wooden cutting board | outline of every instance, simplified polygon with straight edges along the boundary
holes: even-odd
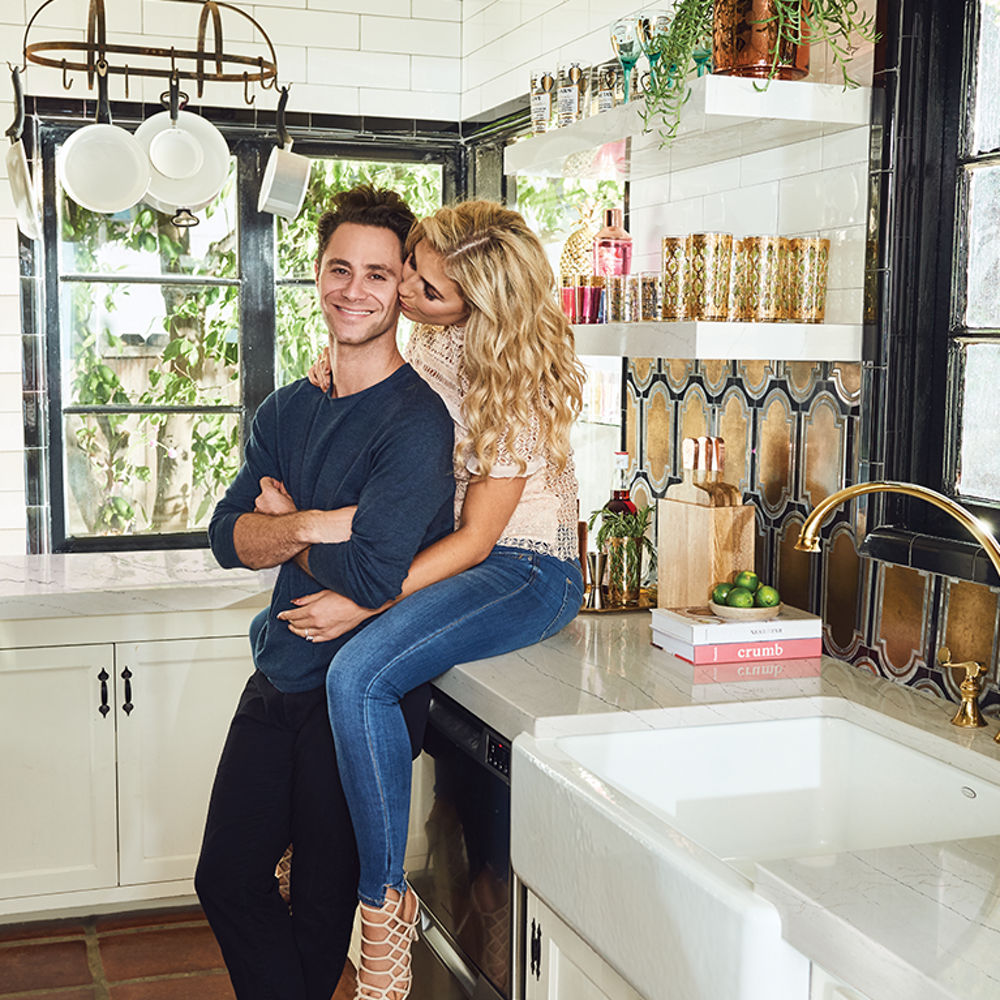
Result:
[[[680,607],[706,603],[715,583],[731,580],[734,573],[746,569],[753,570],[755,565],[755,508],[750,505],[710,507],[667,498],[659,500],[657,515],[658,537],[658,606],[663,607]]]

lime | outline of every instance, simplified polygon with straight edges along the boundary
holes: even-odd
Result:
[[[759,579],[756,573],[752,571],[741,571],[735,577],[735,585],[747,590],[752,594],[756,591],[759,585]]]
[[[773,587],[761,584],[755,593],[754,598],[754,604],[759,607],[774,607],[780,603],[780,596],[778,591]]]
[[[753,607],[754,601],[753,595],[749,589],[739,586],[734,586],[728,593],[725,601],[726,605],[734,607],[749,608]]]
[[[732,589],[734,585],[728,582],[724,582],[716,585],[712,591],[711,600],[716,604],[721,605],[725,605],[727,596]]]

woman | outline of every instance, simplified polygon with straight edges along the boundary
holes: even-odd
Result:
[[[583,597],[577,545],[576,483],[569,444],[570,427],[581,407],[583,372],[575,354],[571,331],[555,299],[553,274],[538,241],[520,215],[489,202],[467,202],[418,222],[409,236],[399,297],[403,314],[418,323],[409,345],[409,361],[443,398],[456,424],[456,531],[416,556],[399,598],[384,609],[364,609],[327,590],[298,600],[296,609],[282,614],[292,631],[317,642],[332,638],[382,610],[382,616],[336,652],[327,675],[328,703],[339,763],[361,857],[362,955],[357,996],[363,1000],[400,1000],[410,991],[409,950],[417,915],[416,899],[407,889],[403,870],[412,756],[398,701],[407,692],[456,664],[502,653],[548,638],[576,615]],[[314,368],[313,381],[325,381]]]

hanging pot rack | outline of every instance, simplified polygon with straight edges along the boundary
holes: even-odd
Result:
[[[254,104],[253,84],[259,84],[262,90],[277,89],[277,61],[274,48],[266,32],[252,16],[234,5],[217,0],[174,0],[174,2],[201,6],[195,49],[186,49],[142,46],[107,42],[105,0],[90,0],[86,41],[43,41],[28,44],[30,31],[39,14],[56,0],[45,0],[31,16],[24,33],[22,72],[32,63],[62,70],[64,88],[68,90],[73,85],[69,72],[86,72],[88,89],[93,89],[95,75],[100,64],[105,63],[107,73],[124,76],[126,98],[130,76],[153,77],[172,79],[182,76],[195,80],[197,97],[202,97],[205,80],[243,83],[245,103]],[[222,23],[222,10],[231,12],[246,19],[263,38],[268,54],[253,56],[224,51]],[[211,23],[211,47],[205,46]]]

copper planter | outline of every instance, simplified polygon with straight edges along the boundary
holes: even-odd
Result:
[[[809,68],[809,45],[805,33],[800,44],[782,41],[775,54],[777,31],[774,21],[775,12],[773,0],[715,0],[713,16],[713,72],[717,74],[761,78],[775,78],[785,80],[799,79],[807,75]]]

